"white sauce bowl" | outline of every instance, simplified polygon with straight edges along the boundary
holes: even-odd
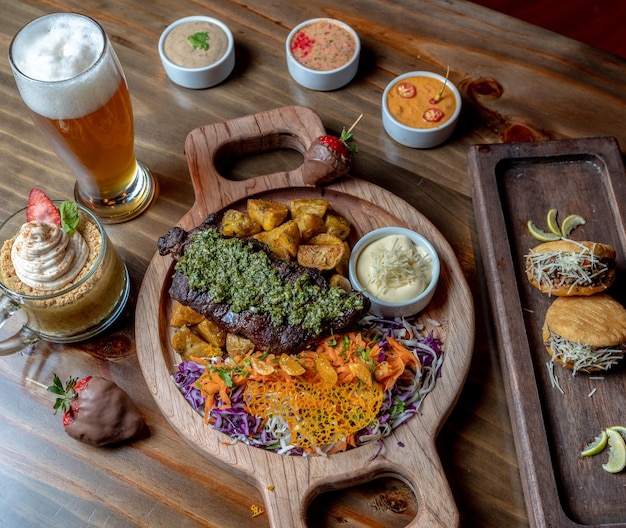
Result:
[[[390,137],[402,145],[413,148],[429,148],[437,146],[446,141],[452,134],[457,124],[461,110],[462,100],[459,92],[455,85],[448,80],[447,85],[454,95],[456,102],[456,108],[451,118],[437,127],[431,128],[419,128],[407,126],[396,119],[391,113],[387,104],[387,97],[390,90],[399,82],[409,77],[420,76],[434,78],[444,83],[445,77],[431,72],[418,71],[406,73],[397,77],[387,85],[382,96],[382,120],[384,128]]]
[[[414,315],[420,312],[429,304],[433,297],[437,286],[440,274],[440,262],[436,251],[430,241],[415,231],[400,227],[385,227],[369,232],[359,239],[352,250],[349,262],[349,278],[354,290],[362,291],[371,301],[370,312],[375,315],[386,317],[397,317]],[[432,273],[430,282],[422,293],[411,299],[401,302],[389,302],[378,299],[366,290],[359,280],[357,273],[357,262],[363,250],[370,244],[382,238],[391,235],[403,235],[409,238],[416,246],[424,248],[431,257]]]
[[[329,91],[338,89],[349,83],[354,77],[358,70],[361,46],[360,40],[357,33],[348,25],[341,21],[329,18],[318,18],[305,21],[294,27],[287,37],[286,44],[287,69],[294,80],[304,87],[314,90],[321,91]],[[355,52],[349,61],[342,66],[332,70],[315,70],[302,65],[293,55],[290,44],[294,36],[304,27],[319,21],[327,21],[335,24],[344,29],[351,34],[355,41],[356,45]]]
[[[234,40],[231,31],[225,24],[218,20],[207,16],[191,16],[180,19],[169,25],[161,35],[158,45],[159,54],[165,71],[168,77],[175,83],[186,88],[201,89],[212,87],[224,81],[230,74],[234,68],[235,63]],[[170,32],[177,27],[188,22],[206,22],[214,24],[223,30],[228,40],[227,50],[219,60],[206,66],[195,68],[183,67],[171,61],[164,52],[164,42]]]

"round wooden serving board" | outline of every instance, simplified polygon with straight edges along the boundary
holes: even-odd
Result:
[[[137,301],[136,324],[137,353],[145,380],[160,409],[174,429],[192,446],[216,463],[230,468],[257,486],[262,494],[271,526],[277,528],[304,528],[307,507],[315,496],[328,490],[351,486],[385,476],[393,476],[406,482],[415,493],[418,512],[410,526],[428,528],[439,526],[448,528],[459,525],[458,513],[435,448],[435,436],[457,400],[469,368],[474,338],[474,311],[470,292],[455,255],[446,240],[426,218],[404,201],[378,186],[349,177],[321,186],[304,182],[301,169],[265,175],[242,181],[232,181],[221,176],[216,169],[222,159],[288,147],[304,153],[312,141],[325,132],[319,116],[308,108],[291,106],[195,129],[187,137],[186,150],[196,201],[179,225],[187,230],[199,224],[210,214],[231,207],[244,208],[246,198],[253,197],[287,202],[296,197],[325,198],[333,209],[352,221],[354,239],[375,228],[391,225],[405,226],[418,231],[433,243],[441,260],[441,277],[435,297],[422,317],[440,322],[436,330],[444,342],[445,360],[434,391],[426,397],[419,413],[385,439],[382,451],[377,455],[379,446],[375,443],[326,457],[292,457],[280,455],[240,443],[229,445],[227,436],[203,424],[202,417],[191,408],[170,378],[179,362],[170,344],[172,330],[169,326],[171,303],[168,293],[173,267],[173,259],[155,254],[146,273]]]

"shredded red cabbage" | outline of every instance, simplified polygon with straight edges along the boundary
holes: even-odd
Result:
[[[399,341],[417,356],[423,368],[413,376],[399,379],[393,387],[385,392],[380,412],[375,421],[355,435],[357,446],[374,441],[379,442],[378,454],[382,448],[382,439],[390,434],[393,430],[416,414],[425,396],[434,388],[435,380],[439,377],[443,358],[442,341],[431,331],[425,336],[421,334],[422,327],[413,320],[399,319],[392,320],[366,316],[359,325],[372,336],[378,336],[379,343],[384,346],[390,336]],[[303,451],[295,446],[290,446],[279,432],[281,424],[274,424],[271,428],[260,419],[247,413],[243,397],[245,384],[230,394],[231,406],[226,408],[218,397],[216,406],[210,411],[210,422],[215,429],[229,436],[234,442],[241,441],[253,446],[275,451],[283,454],[302,455]],[[196,382],[204,374],[205,367],[192,361],[184,361],[179,364],[173,379],[185,398],[197,412],[203,413],[204,399]],[[380,362],[385,359],[385,353],[381,352]]]

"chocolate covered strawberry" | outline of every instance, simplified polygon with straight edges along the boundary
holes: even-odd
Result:
[[[69,378],[65,386],[55,373],[53,384],[47,390],[59,396],[54,404],[55,414],[61,410],[63,417],[63,425],[68,435],[77,440],[95,446],[119,443],[139,435],[145,427],[145,423],[135,404],[126,393],[113,382],[104,378],[96,376],[88,376],[79,380],[75,378]]]
[[[303,176],[306,183],[320,183],[333,180],[342,176],[348,173],[351,167],[352,155],[357,152],[357,148],[350,143],[355,139],[352,131],[362,117],[361,115],[348,131],[344,128],[340,136],[324,135],[317,138],[312,142],[309,148],[304,155]]]

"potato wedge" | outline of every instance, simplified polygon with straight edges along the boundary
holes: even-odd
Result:
[[[216,323],[205,318],[202,322],[192,328],[194,332],[204,339],[205,341],[214,346],[221,348],[225,347],[226,339],[226,332]]]
[[[351,227],[350,222],[344,217],[340,215],[332,213],[328,213],[325,218],[326,232],[329,234],[334,235],[338,237],[343,240],[347,239],[350,233]]]
[[[295,221],[298,226],[300,233],[301,241],[306,242],[312,238],[312,237],[325,231],[325,224],[323,218],[313,213],[302,213],[295,218]]]
[[[290,202],[290,209],[292,218],[295,219],[302,214],[313,214],[320,217],[324,217],[329,205],[327,201],[323,199],[303,198],[295,199]]]
[[[300,265],[321,270],[331,270],[336,267],[343,257],[345,250],[343,243],[339,244],[321,245],[300,245],[298,249],[297,260]]]
[[[345,240],[343,243],[345,249],[344,253],[342,257],[335,268],[335,271],[339,274],[347,277],[349,273],[349,264],[351,249],[348,243]]]
[[[223,350],[205,341],[191,330],[188,326],[182,326],[176,331],[172,337],[172,346],[180,355],[184,361],[192,357],[205,358],[223,356]]]
[[[288,215],[289,211],[286,205],[281,203],[268,200],[256,199],[248,199],[247,206],[248,215],[255,221],[259,223],[265,231],[270,231],[284,222]]]
[[[238,237],[251,236],[262,231],[262,225],[250,217],[247,213],[233,209],[229,209],[224,214],[222,221],[222,234],[228,237]]]
[[[347,293],[351,293],[353,290],[351,283],[348,278],[341,274],[335,273],[330,277],[329,282],[329,287],[339,287],[346,291]]]
[[[248,339],[233,333],[227,333],[226,340],[226,350],[228,354],[232,356],[240,354],[245,354],[254,348],[253,343]]]
[[[183,305],[176,301],[173,306],[170,320],[170,324],[172,327],[191,326],[199,324],[205,317],[196,312],[188,306]]]
[[[309,244],[314,245],[326,245],[343,244],[343,240],[337,236],[332,234],[326,233],[321,233],[309,239]]]
[[[255,235],[255,238],[267,244],[272,252],[281,258],[289,260],[297,257],[298,248],[300,241],[300,231],[296,222],[291,219],[268,232]]]

